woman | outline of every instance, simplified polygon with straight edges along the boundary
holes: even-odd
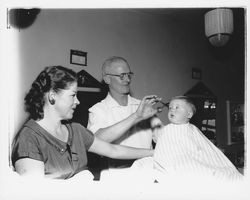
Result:
[[[86,151],[113,158],[126,159],[134,159],[153,155],[153,150],[147,149],[139,149],[116,145],[105,142],[97,138],[89,131],[78,123],[74,123],[69,121],[72,117],[77,105],[80,103],[77,98],[77,76],[75,72],[61,66],[51,66],[46,68],[41,72],[33,83],[31,88],[25,98],[26,111],[30,114],[30,118],[15,137],[13,142],[12,151],[12,162],[17,172],[21,175],[38,175],[53,178],[66,179],[71,177],[79,172],[87,169],[87,156]],[[156,110],[151,107],[158,100],[153,96],[146,96],[143,100],[139,108],[134,114],[135,118],[147,118],[156,114]]]

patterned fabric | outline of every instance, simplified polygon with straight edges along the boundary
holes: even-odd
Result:
[[[154,159],[154,168],[162,175],[171,175],[178,174],[179,176],[192,175],[212,177],[223,179],[240,179],[242,176],[235,167],[223,153],[211,142],[205,137],[197,127],[189,123],[185,124],[178,125],[174,124],[169,124],[163,128],[163,132],[159,138],[155,148]]]

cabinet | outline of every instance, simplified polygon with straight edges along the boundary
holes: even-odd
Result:
[[[211,91],[208,87],[206,87],[204,83],[200,81],[192,88],[187,92],[186,91],[185,96],[187,96],[191,98],[195,105],[197,110],[194,116],[191,118],[190,123],[191,123],[198,127],[203,133],[206,137],[216,145],[217,144],[216,139],[216,114],[217,98]]]
[[[196,106],[197,111],[196,113],[190,121],[192,123],[198,127],[208,139],[216,145],[217,144],[216,137],[216,110],[217,98],[215,97],[192,97],[193,100]]]
[[[77,107],[74,113],[73,118],[72,120],[81,124],[85,127],[87,127],[88,119],[88,109],[95,104],[105,98],[106,94],[100,90],[99,91],[97,90],[95,91],[88,88],[84,88],[80,87],[78,89],[77,97],[80,103]]]
[[[85,70],[81,70],[81,71],[77,73],[78,79],[78,91],[77,96],[80,103],[74,113],[73,119],[72,120],[81,124],[86,127],[88,122],[88,109],[95,104],[103,99],[104,99],[107,94],[107,90],[106,85],[103,84],[97,80],[87,72]]]

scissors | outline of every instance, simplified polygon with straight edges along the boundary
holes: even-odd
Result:
[[[156,108],[158,113],[162,112],[163,108],[166,107],[168,108],[169,106],[169,102],[166,103],[160,100],[157,101],[162,105],[160,106],[159,106]]]

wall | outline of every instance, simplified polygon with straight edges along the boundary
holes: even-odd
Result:
[[[14,105],[15,114],[14,119],[15,132],[27,117],[23,109],[23,98],[25,93],[29,88],[32,82],[38,74],[45,66],[52,65],[62,65],[70,67],[77,71],[84,69],[97,79],[101,81],[101,64],[108,56],[117,55],[125,57],[131,65],[131,69],[135,73],[135,77],[132,82],[132,91],[134,96],[140,98],[148,94],[156,94],[161,97],[166,101],[173,96],[183,94],[198,82],[191,78],[191,70],[194,66],[202,69],[202,80],[214,93],[218,97],[217,128],[219,143],[224,143],[226,132],[225,109],[225,99],[233,99],[244,98],[244,57],[240,57],[237,51],[231,53],[229,58],[223,59],[219,59],[212,53],[211,49],[204,36],[203,26],[169,17],[158,15],[154,15],[133,10],[75,10],[71,9],[65,10],[59,10],[47,9],[40,12],[34,24],[30,27],[26,29],[16,30],[19,43],[18,48],[18,53],[20,57],[18,64],[18,76],[13,88],[18,88]],[[88,52],[88,63],[87,67],[72,66],[69,62],[70,49],[76,49]],[[166,109],[159,117],[167,124]],[[239,64],[240,71],[234,66]]]

